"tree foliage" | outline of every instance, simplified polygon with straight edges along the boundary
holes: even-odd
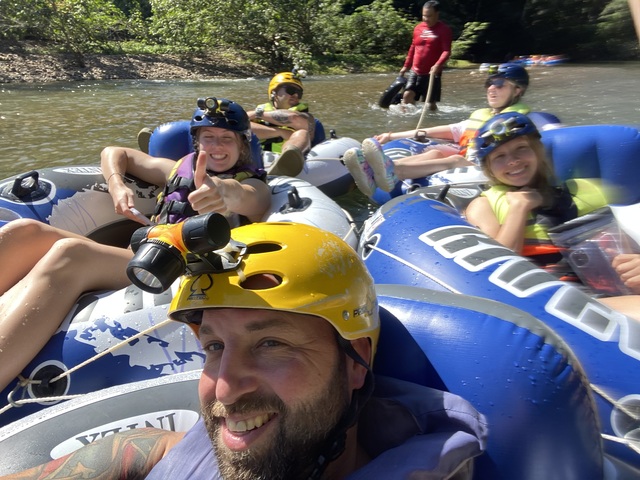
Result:
[[[217,14],[224,18],[242,18],[242,21],[233,21],[219,22],[214,30],[216,38],[225,44],[248,52],[261,59],[268,66],[276,70],[285,67],[291,68],[293,64],[304,63],[319,50],[316,37],[315,20],[328,5],[322,0],[254,0],[250,2],[243,0],[217,0],[216,5]]]
[[[251,56],[259,63],[275,70],[301,64],[306,66],[327,56],[357,54],[395,57],[406,53],[411,40],[411,31],[417,22],[422,3],[414,0],[67,0],[0,0],[0,39],[4,44],[26,40],[42,41],[58,50],[75,53],[80,62],[84,53],[117,51],[124,42],[131,40],[178,53],[185,53],[230,48]],[[594,59],[639,59],[639,51],[627,0],[450,0],[441,3],[441,19],[450,25],[454,33],[453,58],[477,61],[499,61],[514,55],[564,53],[577,60]]]
[[[384,52],[391,56],[406,53],[411,42],[412,32],[416,22],[394,8],[391,0],[374,0],[371,4],[357,7],[352,14],[330,17],[325,29],[328,34],[327,49],[331,48],[346,52],[365,54]]]
[[[487,32],[491,25],[489,22],[467,22],[464,27],[462,32],[452,47],[452,58],[465,59],[475,59],[482,55],[487,36]]]
[[[210,44],[211,38],[209,33],[212,27],[220,21],[210,11],[210,2],[206,0],[151,0],[152,15],[150,19],[150,33],[153,39],[159,43],[173,46],[178,50],[195,51],[202,50]]]
[[[629,58],[633,58],[638,50],[638,40],[635,35],[635,30],[633,20],[629,14],[629,7],[628,0],[612,0],[601,10],[597,23],[597,35],[595,39],[604,50],[606,54],[613,57],[618,56]]]

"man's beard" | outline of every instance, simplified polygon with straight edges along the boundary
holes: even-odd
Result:
[[[216,401],[203,406],[203,418],[216,453],[222,478],[233,480],[280,480],[306,478],[315,466],[319,455],[327,455],[327,437],[347,410],[350,400],[344,369],[344,358],[341,354],[341,361],[319,397],[292,408],[287,407],[276,395],[268,397],[258,394],[244,396],[232,405],[225,407]],[[245,412],[276,412],[279,425],[274,437],[267,441],[261,440],[262,445],[240,452],[229,451],[220,438],[220,415]]]

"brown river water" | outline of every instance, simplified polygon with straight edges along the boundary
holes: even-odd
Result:
[[[152,81],[128,80],[41,84],[0,84],[0,179],[29,170],[49,166],[94,164],[98,162],[101,149],[108,145],[137,146],[136,134],[143,127],[153,127],[168,121],[190,119],[197,97],[208,96],[229,98],[249,109],[267,100],[267,77],[208,81]],[[461,121],[475,109],[485,106],[484,80],[487,75],[476,70],[446,70],[443,79],[443,98],[438,111],[422,114],[418,108],[401,114],[397,108],[381,109],[377,104],[381,94],[396,78],[395,74],[358,74],[327,76],[309,76],[304,80],[305,92],[303,99],[328,130],[333,129],[339,135],[360,140],[383,131],[412,129],[418,126],[431,126]],[[576,65],[572,64],[530,68],[531,83],[524,100],[535,110],[554,113],[567,125],[612,124],[640,124],[639,63]],[[356,216],[365,215],[363,200],[356,195],[348,201],[356,201]]]

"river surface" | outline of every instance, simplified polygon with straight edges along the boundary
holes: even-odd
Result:
[[[193,113],[196,98],[206,96],[229,98],[250,109],[267,100],[268,78],[248,78],[207,81],[151,81],[129,80],[39,84],[0,84],[0,179],[29,170],[48,166],[94,164],[98,162],[101,149],[108,145],[137,147],[136,134],[143,127],[154,127],[164,122],[189,119]],[[377,104],[381,94],[396,78],[396,74],[357,74],[307,77],[304,81],[305,91],[303,100],[309,104],[311,110],[323,123],[327,132],[332,129],[339,135],[361,140],[376,133],[410,129],[450,123],[465,119],[475,109],[486,106],[483,84],[487,74],[474,70],[451,70],[446,71],[443,78],[443,98],[438,111],[422,113],[418,108],[402,113],[397,108],[381,109]],[[531,80],[529,89],[524,99],[534,110],[554,113],[567,125],[612,124],[640,124],[640,98],[639,92],[640,63],[577,65],[572,64],[529,68]]]

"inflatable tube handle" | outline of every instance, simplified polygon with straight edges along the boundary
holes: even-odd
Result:
[[[451,184],[445,184],[445,185],[438,195],[436,199],[437,200],[444,203],[448,192],[450,188]]]
[[[39,173],[33,169],[32,171],[24,173],[16,177],[12,186],[11,193],[18,198],[20,198],[35,192],[38,188]],[[32,181],[30,182],[24,182],[31,177]]]

